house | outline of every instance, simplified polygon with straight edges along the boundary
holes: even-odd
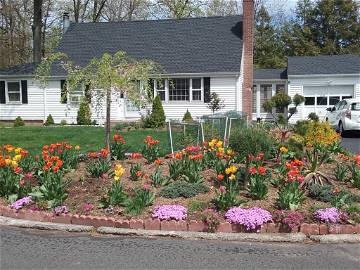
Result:
[[[153,85],[155,95],[159,95],[163,103],[165,114],[168,119],[181,119],[188,109],[194,118],[211,113],[207,106],[212,92],[216,92],[225,104],[224,110],[246,111],[251,114],[251,97],[253,64],[253,0],[244,0],[243,16],[176,19],[103,23],[69,23],[68,16],[64,16],[64,33],[58,49],[68,55],[76,64],[84,65],[95,57],[99,57],[104,53],[114,53],[120,50],[137,59],[150,59],[159,64],[165,72],[161,75],[165,78],[162,84],[156,81]],[[66,77],[64,71],[57,67],[53,68],[51,79],[47,87],[43,90],[34,78],[35,64],[28,64],[0,71],[0,121],[13,120],[18,116],[28,121],[44,121],[50,113],[57,124],[66,119],[67,123],[75,123],[80,98],[84,93],[84,89],[66,94],[62,90]],[[123,96],[113,94],[111,106],[111,122],[139,119],[142,112]],[[105,118],[105,110],[93,111],[91,116],[99,123],[103,123]]]
[[[293,116],[291,122],[307,118],[309,114],[313,112],[317,114],[321,119],[325,120],[326,109],[334,105],[340,100],[347,98],[360,98],[360,55],[323,55],[321,56],[306,56],[288,57],[288,64],[286,69],[260,69],[254,71],[253,102],[253,119],[270,118],[272,117],[263,111],[262,105],[264,101],[270,99],[273,95],[279,91],[285,91],[291,96],[298,94],[305,96],[305,101],[298,109],[298,113]]]

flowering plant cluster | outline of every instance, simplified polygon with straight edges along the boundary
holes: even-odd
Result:
[[[152,136],[147,136],[144,140],[144,145],[142,150],[142,154],[149,164],[150,163],[151,163],[158,159],[160,155],[159,151],[160,151],[158,144],[159,144],[159,140],[155,140]]]
[[[204,144],[205,162],[206,163],[208,168],[213,168],[220,160],[229,161],[234,158],[235,154],[233,150],[231,148],[227,147],[224,146],[224,142],[218,139],[213,139],[209,142],[205,142]]]
[[[126,203],[126,213],[134,215],[137,215],[143,212],[145,208],[153,204],[153,203],[155,199],[155,195],[151,190],[151,186],[147,184],[144,184],[142,188],[135,189],[135,193],[133,197],[129,199]]]
[[[56,142],[58,143],[48,145],[44,145],[42,148],[42,156],[44,161],[48,160],[50,157],[55,156],[59,157],[59,158],[62,162],[62,166],[66,169],[75,169],[77,166],[79,160],[78,155],[78,151],[80,150],[80,146],[79,145],[73,146],[65,142]]]
[[[249,208],[249,209],[238,207],[233,207],[226,212],[225,216],[228,222],[233,224],[237,224],[245,226],[246,230],[257,230],[261,227],[260,226],[272,220],[272,215],[268,211],[261,208]]]
[[[64,214],[68,213],[68,209],[67,206],[63,205],[59,205],[61,206],[55,206],[57,207],[53,208],[54,215],[57,215]]]
[[[267,181],[266,180],[267,176],[266,174],[267,170],[263,165],[263,161],[264,155],[263,153],[259,153],[256,157],[250,156],[249,159],[250,163],[249,174],[249,192],[252,197],[256,199],[262,199],[267,195],[268,191]]]
[[[10,208],[18,210],[30,203],[32,200],[32,196],[27,196],[25,197],[24,197],[16,201],[10,205]]]
[[[90,160],[89,164],[87,166],[87,170],[90,175],[94,177],[102,177],[107,173],[108,173],[111,168],[111,164],[109,160],[108,161],[109,150],[104,148],[105,149],[102,149],[98,152],[90,152],[88,153],[88,157]]]
[[[314,216],[317,219],[323,222],[332,223],[338,223],[342,221],[347,219],[347,214],[341,211],[334,207],[331,208],[319,209],[315,211]]]
[[[161,220],[183,220],[187,218],[187,209],[184,207],[180,205],[163,205],[156,207],[153,211],[152,218],[157,218]]]
[[[219,218],[220,220],[219,214],[215,211],[212,209],[207,209],[201,214],[203,222],[207,225],[207,231],[210,232],[215,232],[220,223]]]
[[[27,151],[21,148],[17,148],[11,145],[5,145],[0,148],[0,196],[5,196],[7,197],[16,195],[16,198],[20,198],[26,195],[27,191],[30,187],[30,179],[24,176],[23,170],[19,165],[22,159],[28,155]]]
[[[350,166],[350,170],[351,176],[350,182],[354,187],[359,188],[360,188],[360,155],[355,155],[351,160]]]
[[[294,211],[287,211],[279,210],[274,213],[273,218],[274,222],[278,222],[288,226],[289,229],[294,229],[300,226],[304,220],[304,216],[302,213]]]
[[[141,167],[139,163],[134,164],[136,165],[131,164],[130,171],[130,179],[134,181],[137,181],[141,179],[143,175],[143,172],[141,171]]]
[[[236,185],[232,184],[228,186],[228,188],[222,185],[217,189],[215,191],[216,195],[214,199],[212,201],[218,211],[224,211],[228,209],[233,206],[239,205],[243,202],[237,199],[238,192],[236,188]]]
[[[120,134],[115,134],[113,137],[113,141],[110,146],[111,155],[113,159],[118,160],[123,160],[125,157],[125,152],[130,148],[126,146],[126,142],[123,136],[119,135]]]

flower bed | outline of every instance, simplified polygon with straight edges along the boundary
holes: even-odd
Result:
[[[335,225],[350,226],[356,233],[356,225],[360,220],[360,191],[358,186],[360,166],[360,157],[338,152],[343,149],[334,146],[310,145],[302,152],[297,154],[277,141],[269,152],[265,148],[255,150],[253,146],[246,155],[238,149],[232,149],[216,138],[201,146],[189,146],[173,155],[160,156],[159,141],[149,136],[144,138],[144,145],[139,147],[139,152],[126,153],[127,145],[122,135],[116,134],[111,145],[111,149],[102,149],[95,152],[81,153],[81,147],[62,142],[43,146],[41,153],[29,153],[24,149],[8,145],[3,146],[0,155],[0,203],[2,211],[6,212],[5,208],[16,210],[20,213],[28,211],[42,215],[49,220],[58,220],[62,218],[74,223],[88,222],[129,224],[129,227],[146,228],[147,224],[152,228],[169,228],[173,225],[182,230],[220,231],[224,232],[241,231],[259,231],[263,232],[311,230],[318,233],[326,227],[329,233]],[[325,177],[323,171],[333,171],[331,177]],[[323,164],[313,164],[321,160]],[[98,219],[93,216],[103,217]]]

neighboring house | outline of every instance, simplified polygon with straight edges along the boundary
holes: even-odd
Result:
[[[244,5],[244,12],[242,16],[237,16],[141,21],[102,23],[71,23],[69,27],[67,15],[64,22],[65,29],[58,50],[67,54],[76,64],[85,65],[94,57],[99,57],[104,53],[114,53],[120,50],[137,59],[149,59],[158,63],[164,71],[163,77],[171,79],[172,83],[166,78],[163,83],[153,82],[154,94],[161,97],[167,119],[181,119],[186,111],[190,111],[193,117],[199,117],[212,112],[207,108],[211,92],[216,92],[225,104],[224,111],[232,110],[247,111],[251,114],[251,107],[253,28],[253,0],[245,0]],[[35,64],[29,64],[0,71],[0,120],[13,120],[19,115],[25,120],[44,121],[50,113],[53,117],[56,124],[65,119],[68,123],[76,123],[76,118],[80,97],[85,93],[84,89],[66,95],[62,88],[65,82],[66,76],[63,70],[56,68],[52,69],[52,76],[48,85],[45,90],[41,89],[38,82],[34,80]],[[137,119],[141,116],[141,112],[122,96],[113,94],[111,108],[111,121],[117,121]],[[94,109],[91,116],[99,123],[103,123],[105,118],[105,109],[97,113]]]
[[[263,111],[262,105],[264,101],[270,99],[275,93],[284,89],[292,97],[296,94],[304,95],[305,99],[305,103],[298,107],[298,113],[290,120],[294,122],[301,119],[306,119],[311,112],[315,112],[323,120],[326,113],[326,108],[333,106],[340,100],[347,98],[360,98],[360,56],[356,55],[328,55],[324,56],[308,56],[288,57],[288,65],[287,69],[262,69],[254,71],[253,111],[253,119],[262,118],[272,118]]]

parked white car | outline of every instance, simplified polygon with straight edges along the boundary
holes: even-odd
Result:
[[[360,99],[344,99],[336,104],[335,106],[327,108],[326,121],[337,130],[342,133],[348,131],[356,130],[360,131]]]

